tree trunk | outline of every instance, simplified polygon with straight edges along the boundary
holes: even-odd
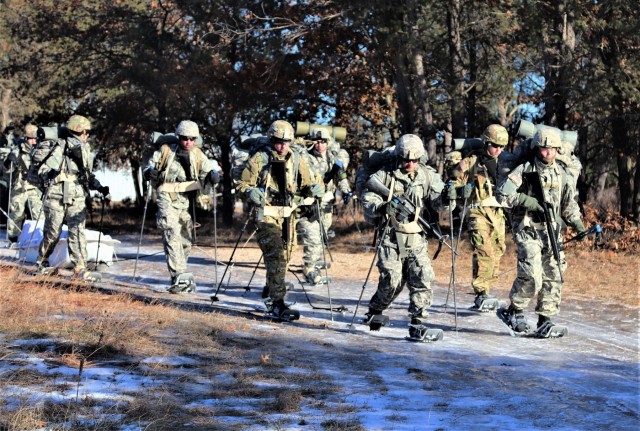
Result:
[[[450,57],[448,83],[449,81],[451,119],[452,123],[452,136],[464,136],[465,128],[464,78],[465,74],[463,50],[461,39],[460,17],[461,17],[461,0],[450,0],[450,7],[447,9],[448,41]]]
[[[139,181],[138,180],[138,175],[140,168],[140,163],[136,159],[131,159],[130,161],[132,180],[133,180],[135,195],[136,205],[141,209],[144,205],[144,197],[143,199],[144,194],[143,190],[141,190]]]

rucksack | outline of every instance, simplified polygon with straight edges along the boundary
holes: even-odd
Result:
[[[256,134],[250,136],[242,135],[238,143],[231,145],[230,157],[231,173],[232,180],[235,185],[241,178],[242,173],[245,168],[247,163],[252,156],[268,146],[269,142],[269,137],[262,135]]]
[[[31,152],[31,163],[26,178],[28,182],[39,187],[44,186],[44,180],[39,173],[40,169],[53,154],[56,147],[64,145],[64,140],[60,139],[55,140],[46,140],[38,142]]]

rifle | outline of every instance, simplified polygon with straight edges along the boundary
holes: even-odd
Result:
[[[278,190],[269,189],[274,192],[272,195],[272,204],[276,206],[289,207],[291,206],[291,193],[289,193],[287,189],[286,162],[277,160],[272,161],[271,174],[278,188]],[[291,219],[291,213],[284,215],[282,229],[282,238],[286,251],[287,262],[290,258],[290,246],[293,233],[292,231],[294,224]]]
[[[524,175],[529,185],[534,196],[541,205],[543,209],[544,221],[549,239],[551,244],[553,255],[557,263],[561,283],[564,283],[560,260],[560,249],[557,240],[557,234],[553,226],[554,217],[552,219],[551,206],[546,200],[541,179],[538,171],[532,171],[534,172],[525,173]]]
[[[417,221],[419,225],[424,232],[431,232],[439,242],[439,246],[433,258],[435,261],[444,243],[453,253],[457,255],[457,252],[446,241],[447,236],[444,236],[419,214],[415,204],[403,196],[394,196],[387,186],[384,185],[376,176],[372,176],[366,183],[365,188],[370,191],[379,195],[388,201],[391,194],[391,199],[396,201],[398,205],[398,211],[402,214],[407,216],[407,218],[412,219],[417,216]]]

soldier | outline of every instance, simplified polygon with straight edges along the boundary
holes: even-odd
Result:
[[[90,279],[95,276],[87,270],[87,246],[85,237],[86,205],[89,189],[96,190],[105,198],[109,193],[109,187],[101,185],[92,173],[93,157],[88,140],[91,129],[91,122],[81,115],[73,115],[68,120],[66,126],[67,135],[55,142],[43,162],[38,168],[37,174],[48,184],[43,204],[45,217],[42,242],[39,249],[38,265],[42,273],[49,273],[49,259],[59,239],[65,220],[68,227],[68,248],[75,275],[85,279]],[[31,171],[37,166],[32,165]]]
[[[472,261],[472,286],[476,295],[473,307],[481,311],[490,311],[498,306],[498,301],[490,295],[490,290],[497,278],[501,258],[505,251],[505,220],[502,208],[495,198],[495,191],[498,179],[498,164],[509,139],[507,129],[500,125],[494,124],[487,127],[481,137],[485,147],[477,154],[473,154],[461,160],[459,164],[451,169],[453,184],[456,188],[464,190],[464,196],[467,200],[469,211],[468,225],[469,237],[473,252]],[[456,199],[455,188],[449,188],[452,193],[450,199]]]
[[[409,336],[413,339],[423,339],[428,329],[426,325],[428,309],[432,301],[432,291],[431,284],[435,276],[428,253],[428,246],[424,228],[417,220],[424,207],[428,204],[432,210],[437,211],[442,207],[441,194],[444,188],[444,184],[437,172],[419,161],[425,152],[422,140],[417,135],[407,134],[400,138],[395,148],[396,163],[387,165],[371,176],[364,190],[362,204],[368,218],[381,220],[381,215],[389,219],[385,225],[389,227],[388,231],[381,232],[381,243],[377,265],[379,272],[378,290],[370,300],[367,316],[371,330],[378,330],[385,324],[375,316],[381,316],[406,285],[409,290],[411,324],[409,326]],[[415,214],[407,214],[398,205],[398,200],[375,191],[371,184],[373,180],[378,181],[391,191],[394,197],[403,197],[411,201],[417,210]]]
[[[325,183],[325,193],[319,205],[319,215],[315,206],[307,217],[302,218],[298,221],[298,225],[304,245],[303,262],[303,273],[308,283],[315,284],[321,282],[322,278],[320,270],[325,268],[325,262],[323,256],[323,236],[327,236],[332,223],[333,205],[335,201],[335,191],[340,189],[345,205],[353,195],[347,179],[346,171],[349,161],[349,157],[345,150],[333,151],[327,150],[331,140],[328,130],[318,129],[311,137],[312,147],[310,154],[311,170]]]
[[[293,127],[286,121],[278,120],[272,123],[268,131],[269,147],[253,155],[247,164],[238,183],[238,192],[243,194],[254,206],[254,218],[257,224],[257,240],[263,254],[267,275],[268,307],[271,314],[277,318],[294,319],[300,316],[294,310],[290,310],[283,300],[286,293],[285,278],[290,258],[296,244],[295,233],[295,207],[301,204],[303,197],[322,198],[324,192],[321,184],[315,183],[306,159],[297,152],[291,150],[290,146],[294,138]]]
[[[532,141],[535,157],[514,169],[500,185],[497,192],[498,201],[512,207],[511,222],[514,238],[518,251],[517,276],[513,283],[510,295],[511,303],[505,317],[514,331],[518,333],[530,332],[524,313],[529,301],[537,294],[536,312],[539,316],[537,327],[537,335],[544,337],[549,336],[554,325],[550,318],[559,313],[559,307],[561,299],[562,275],[566,268],[566,262],[563,252],[559,251],[559,263],[554,257],[552,244],[543,215],[543,203],[533,193],[534,181],[541,185],[545,201],[550,208],[552,228],[557,242],[561,241],[560,226],[561,219],[582,235],[586,230],[580,216],[579,208],[574,198],[574,190],[570,178],[562,166],[556,162],[557,151],[561,146],[561,135],[557,129],[547,128],[537,131]]]
[[[143,173],[145,179],[151,182],[152,186],[156,187],[158,208],[156,217],[158,226],[162,231],[164,250],[172,285],[167,290],[171,293],[189,293],[197,290],[193,274],[187,272],[187,263],[193,239],[193,222],[189,212],[190,205],[195,205],[196,198],[208,180],[213,186],[219,182],[221,169],[216,161],[208,159],[195,142],[200,136],[198,125],[192,121],[184,120],[178,124],[175,133],[179,142],[164,144],[153,155]]]
[[[10,213],[11,221],[8,221],[8,240],[13,243],[17,242],[22,224],[27,216],[27,212],[32,220],[38,219],[42,214],[42,191],[40,187],[27,181],[27,176],[31,162],[31,154],[37,142],[37,126],[29,123],[25,128],[25,140],[12,149],[5,160],[4,165],[7,170],[12,169],[13,182],[12,187],[12,193],[10,205]]]

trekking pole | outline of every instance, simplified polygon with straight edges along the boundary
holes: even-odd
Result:
[[[136,275],[140,249],[143,235],[144,228],[147,212],[148,205],[152,191],[151,188],[151,184],[148,180],[146,183],[147,191],[145,201],[142,224],[137,248],[135,264],[134,265],[133,279],[135,280]]]
[[[246,292],[250,291],[250,285],[261,263],[263,258],[263,254],[262,253],[257,263],[254,268],[254,269],[245,289]],[[263,296],[263,298],[266,298],[266,296]]]
[[[195,199],[190,197],[189,202],[190,203],[192,210],[192,238],[193,236],[192,243],[195,244],[197,243],[196,224],[197,226],[196,215],[196,206]]]
[[[453,293],[454,309],[454,325],[456,332],[458,331],[457,324],[457,313],[456,282],[455,268],[456,258],[456,253],[454,249],[452,249],[452,265],[449,289],[452,289]],[[449,208],[450,226],[450,234],[453,239],[454,234],[453,213],[453,209],[455,206],[455,200],[450,200]]]
[[[22,231],[21,227],[12,220],[9,215],[5,210],[0,207],[0,213],[1,211],[3,215],[4,214],[7,219],[7,221],[11,223],[21,232],[23,232]],[[8,228],[8,224],[7,222],[7,226]],[[7,235],[8,237],[8,234]],[[8,239],[7,240],[8,242]]]
[[[9,226],[11,210],[11,201],[13,185],[13,179],[12,181],[13,175],[13,170],[14,164],[13,159],[10,163],[8,190],[8,204],[7,213],[4,214],[7,218],[6,231],[6,240],[9,241]]]
[[[41,202],[42,203],[40,209],[39,213],[36,219],[28,242],[27,242],[25,254],[21,262],[26,261],[27,255],[35,234],[37,230],[37,225],[44,211],[45,203],[48,199],[52,184],[50,183],[53,181],[49,181],[49,185],[47,186]],[[45,240],[44,239],[44,223],[43,226],[43,237],[41,241]]]
[[[225,285],[225,290],[224,288],[223,293],[225,292],[228,287],[230,283],[231,276],[236,263],[235,261],[229,264],[231,265],[231,266],[229,270],[229,274],[227,277],[227,281]],[[241,250],[244,250],[253,237],[257,231],[257,229],[254,229],[254,230],[244,243],[242,247],[241,246]],[[247,289],[245,288],[245,290],[249,290]],[[262,255],[261,258],[259,259],[262,259]]]
[[[364,292],[375,262],[381,248],[382,243],[386,236],[388,227],[390,222],[390,218],[388,218],[384,226],[382,235],[381,235],[377,246],[371,263],[364,282],[362,288],[360,295],[357,302],[353,317],[350,324],[350,331],[352,330],[359,306],[363,296]]]
[[[218,282],[218,247],[217,224],[217,198],[216,183],[213,186],[213,205],[214,239],[214,256],[215,264],[214,279],[214,283],[217,284]]]
[[[98,271],[99,259],[99,252],[100,248],[101,240],[103,225],[105,202],[106,201],[105,196],[101,196],[101,209],[99,227],[99,232],[97,248],[95,265],[95,269],[96,273]]]
[[[212,303],[220,300],[217,296],[229,266],[233,260],[236,251],[239,243],[247,227],[253,213],[256,207],[254,206],[242,227],[240,233],[233,249],[230,257],[222,276],[219,281],[216,291],[210,298]]]
[[[459,244],[462,232],[462,229],[465,216],[468,202],[468,198],[464,198],[463,207],[460,219],[460,223],[458,231],[458,236],[455,245],[454,249],[457,254]],[[449,287],[447,293],[445,304],[446,309],[448,307],[448,303],[449,295],[451,291],[451,275],[450,278],[450,282]],[[450,222],[453,223],[453,221]],[[453,275],[453,270],[452,273]]]
[[[325,263],[325,270],[326,268],[326,259],[324,256],[324,252],[325,248],[329,256],[331,262],[335,262],[334,261],[329,245],[329,241],[328,234],[324,228],[323,229],[322,220],[322,215],[320,212],[319,204],[317,209],[318,213],[318,217],[319,223],[321,227],[321,234],[323,250],[323,259],[325,260],[324,265]]]
[[[322,245],[322,252],[327,288],[329,303],[331,321],[334,321],[333,317],[333,313],[332,300],[330,288],[330,282],[328,274],[327,264],[325,250],[324,240],[321,241]],[[320,205],[319,200],[316,200],[315,205],[318,213],[318,217],[319,227],[323,238],[326,237],[326,231],[325,231],[320,212]],[[327,252],[329,247],[326,247]]]

